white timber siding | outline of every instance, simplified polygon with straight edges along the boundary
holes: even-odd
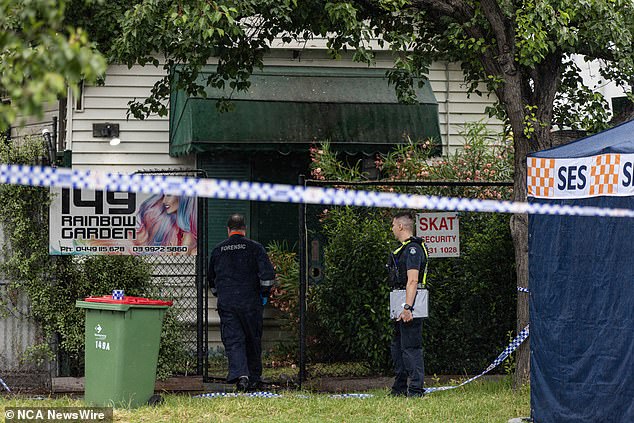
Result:
[[[169,157],[169,117],[150,116],[144,120],[138,120],[133,117],[127,118],[128,102],[135,99],[143,100],[148,96],[153,85],[163,74],[163,69],[152,66],[136,66],[130,69],[122,65],[110,65],[107,70],[104,86],[86,86],[83,91],[83,110],[76,110],[76,101],[69,101],[67,148],[72,149],[72,163],[74,168],[100,170],[112,172],[131,173],[139,170],[158,169],[193,168],[195,163],[195,157],[179,158]],[[107,138],[93,138],[92,133],[92,124],[106,122],[119,124],[121,144],[112,147]]]
[[[141,100],[148,96],[154,83],[163,76],[163,69],[152,66],[135,66],[130,69],[122,65],[112,65],[108,67],[104,86],[88,86],[83,89],[83,110],[76,110],[76,98],[68,101],[67,148],[72,149],[73,168],[102,170],[128,173],[145,169],[195,168],[195,157],[173,158],[169,156],[169,117],[151,116],[145,120],[127,119],[128,102],[136,98]],[[429,79],[438,103],[441,134],[444,154],[452,153],[465,143],[459,134],[465,123],[486,120],[485,108],[494,102],[493,98],[466,95],[466,88],[463,84],[463,76],[458,64],[434,63],[430,72]],[[273,66],[359,67],[365,66],[351,61],[349,53],[339,60],[330,59],[323,48],[306,46],[300,51],[290,48],[274,49],[264,63]],[[265,316],[264,346],[269,348],[286,337],[274,310],[268,310]],[[113,147],[106,138],[92,138],[92,123],[119,123],[121,144]],[[211,297],[209,303],[209,345],[211,352],[221,345],[215,298]],[[375,67],[388,70],[392,65],[389,52],[379,52]],[[488,121],[493,130],[502,129],[499,121]],[[187,302],[192,305],[192,298],[184,298],[176,303]],[[190,326],[195,331],[195,322],[184,319]],[[171,294],[180,289],[176,286],[172,286]],[[161,266],[157,265],[155,272],[161,274]],[[191,310],[186,316],[195,315],[195,310]],[[175,281],[166,285],[179,284]],[[188,290],[182,286],[183,293]]]
[[[452,154],[464,145],[465,141],[461,134],[465,128],[465,124],[483,121],[494,133],[501,133],[503,129],[503,124],[500,120],[488,117],[486,108],[493,105],[497,100],[495,94],[489,94],[484,93],[480,96],[476,94],[467,95],[467,87],[464,81],[464,76],[459,64],[453,63],[434,63],[429,76],[430,81],[439,106],[439,115],[440,129],[443,146],[443,155]],[[479,88],[485,91],[485,86]]]
[[[128,102],[136,98],[142,100],[148,95],[152,86],[163,74],[163,70],[150,65],[144,67],[135,66],[130,69],[122,65],[112,65],[108,68],[104,86],[86,86],[83,92],[83,111],[75,110],[75,101],[69,101],[68,132],[67,147],[73,150],[72,162],[74,168],[116,171],[128,173],[144,169],[195,168],[195,157],[175,158],[169,156],[169,117],[150,116],[144,120],[127,119]],[[494,103],[495,96],[467,95],[459,64],[433,63],[428,78],[438,102],[440,127],[444,154],[452,153],[465,143],[460,135],[465,123],[484,121],[495,131],[500,131],[503,125],[500,121],[488,118],[485,109]],[[294,50],[275,50],[267,57],[266,64],[274,66],[357,67],[363,66],[346,58],[338,60],[331,60],[324,51],[305,49],[295,58]],[[93,138],[92,133],[92,123],[119,123],[121,144],[113,147],[106,138]],[[392,66],[388,52],[380,52],[375,67],[387,69]]]
[[[41,137],[43,129],[47,129],[52,132],[52,125],[53,117],[59,117],[59,102],[52,102],[50,103],[45,103],[43,107],[43,116],[38,116],[18,117],[17,121],[11,126],[11,138],[14,140],[20,140],[27,136]],[[59,121],[58,123],[58,131],[59,129]]]
[[[501,132],[503,128],[502,122],[496,119],[489,118],[486,112],[487,106],[493,106],[497,97],[493,94],[479,96],[475,94],[468,96],[463,74],[459,63],[433,62],[428,77],[433,91],[438,103],[440,130],[443,149],[443,154],[452,154],[464,145],[464,140],[460,134],[464,130],[464,124],[482,121],[494,132]],[[317,40],[314,44],[303,49],[293,50],[273,50],[267,59],[265,64],[279,66],[349,67],[366,67],[361,64],[351,61],[352,54],[343,55],[342,59],[330,59],[320,47],[323,43]],[[387,70],[393,67],[391,53],[386,51],[378,51],[374,67]]]

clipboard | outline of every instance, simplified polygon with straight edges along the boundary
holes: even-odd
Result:
[[[403,305],[406,301],[406,290],[394,290],[390,292],[390,319],[397,319],[403,310]],[[417,289],[417,293],[414,304],[413,318],[417,318],[428,317],[428,289]]]

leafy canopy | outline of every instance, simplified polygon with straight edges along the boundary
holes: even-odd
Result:
[[[4,130],[18,118],[33,115],[42,115],[45,103],[55,101],[58,97],[66,95],[68,85],[75,86],[82,80],[94,81],[105,71],[106,61],[90,44],[88,34],[82,29],[63,25],[66,9],[64,1],[46,0],[0,0],[0,93],[3,99],[11,99],[0,103],[0,130]]]
[[[496,111],[507,117],[510,111],[522,122],[550,125],[554,106],[558,123],[592,129],[602,127],[609,117],[602,97],[593,93],[581,78],[579,68],[572,59],[574,54],[601,61],[600,76],[606,80],[613,80],[627,91],[634,76],[633,48],[634,10],[630,0],[529,0],[517,2],[494,0],[414,0],[302,1],[282,0],[214,1],[198,0],[174,2],[166,0],[145,0],[138,3],[124,14],[111,51],[111,58],[131,65],[152,63],[158,66],[157,52],[165,56],[165,67],[168,71],[179,65],[179,81],[168,76],[156,84],[149,98],[132,106],[132,113],[139,118],[152,113],[166,114],[165,101],[169,96],[170,86],[186,89],[189,94],[205,96],[205,85],[228,89],[229,97],[232,91],[248,89],[250,72],[263,65],[263,58],[276,38],[301,43],[315,36],[326,38],[333,58],[350,48],[356,61],[371,64],[375,57],[376,43],[392,50],[396,66],[388,74],[402,101],[414,101],[413,81],[425,77],[433,60],[461,61],[471,91],[479,93],[479,86],[483,80],[488,91],[495,91],[502,103]],[[205,80],[199,77],[200,70],[212,57],[218,60],[218,71]]]
[[[91,48],[93,41],[110,62],[164,65],[168,75],[156,83],[148,98],[131,104],[131,113],[139,119],[154,113],[167,114],[166,103],[172,88],[184,89],[191,95],[205,96],[206,86],[226,89],[228,99],[233,91],[248,89],[250,73],[263,65],[263,58],[277,40],[303,42],[315,37],[327,38],[331,56],[338,57],[342,51],[351,50],[356,61],[372,64],[377,45],[392,50],[395,65],[388,75],[402,101],[415,101],[413,85],[427,74],[433,60],[461,61],[470,92],[480,93],[482,81],[500,100],[500,105],[493,111],[515,123],[514,131],[528,138],[541,136],[539,131],[524,131],[519,125],[549,127],[553,121],[573,127],[595,130],[604,127],[608,119],[605,100],[582,80],[580,70],[572,59],[574,54],[600,61],[600,75],[604,81],[612,80],[631,93],[629,85],[634,78],[633,34],[634,30],[634,6],[630,0],[522,0],[358,0],[354,1],[288,0],[153,0],[111,1],[71,0],[58,2],[51,0],[0,0],[0,87],[12,100],[12,105],[0,105],[0,124],[4,127],[18,116],[41,112],[43,103],[65,94],[65,84],[75,85],[80,79],[93,81],[104,72],[105,60]],[[204,79],[199,72],[210,60],[218,63],[217,72]]]

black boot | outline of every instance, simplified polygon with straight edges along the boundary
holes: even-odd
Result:
[[[261,382],[258,380],[250,380],[248,388],[249,392],[255,392],[260,390],[261,388]]]
[[[249,380],[248,376],[240,376],[236,384],[236,390],[239,392],[246,392],[249,388]]]

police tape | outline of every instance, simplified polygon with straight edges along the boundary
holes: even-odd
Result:
[[[487,368],[479,374],[464,381],[457,385],[425,388],[425,394],[454,389],[461,387],[480,378],[494,369],[507,359],[529,336],[529,325],[527,325],[509,344]],[[281,395],[268,392],[255,392],[242,394],[236,393],[210,393],[197,395],[193,398],[215,398],[243,396],[248,397],[264,397],[268,398],[277,397]],[[332,398],[371,398],[372,394],[339,394],[329,396]]]
[[[199,394],[192,397],[195,398],[207,398],[211,399],[218,398],[235,398],[239,397],[256,398],[279,398],[283,395],[266,391],[259,391],[257,392],[240,393],[236,392],[218,392]],[[335,394],[329,395],[329,398],[338,399],[345,399],[350,398],[363,399],[375,397],[373,394],[357,393],[348,393],[346,394]],[[306,395],[294,395],[292,397],[308,399],[312,397]]]
[[[530,293],[530,290],[528,288],[522,287],[517,287],[517,291],[525,293]]]
[[[259,391],[255,392],[242,393],[232,392],[218,392],[201,394],[193,396],[193,398],[231,398],[238,397],[261,398],[277,398],[282,397],[282,395],[266,391]]]
[[[10,393],[11,391],[2,378],[0,378],[0,383],[4,388],[6,391]]]
[[[209,198],[347,206],[359,206],[388,208],[507,213],[522,214],[566,215],[612,217],[634,217],[634,210],[608,208],[471,199],[369,191],[250,182],[148,174],[123,174],[74,169],[2,164],[0,168],[0,183],[32,186],[134,192],[183,196],[193,196]]]
[[[425,388],[425,394],[439,391],[443,391],[457,388],[465,385],[483,376],[495,368],[509,357],[529,336],[529,325],[527,325],[511,342],[495,360],[481,373],[457,385],[449,386]]]
[[[361,399],[371,398],[375,396],[373,394],[355,393],[348,393],[346,394],[334,394],[329,396],[329,398],[342,399],[352,398]]]

